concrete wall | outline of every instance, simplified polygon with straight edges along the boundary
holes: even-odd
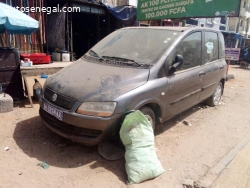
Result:
[[[247,26],[249,27],[250,24],[248,25],[247,22],[250,23],[250,4],[250,0],[241,0],[240,11],[240,16],[238,17],[231,17],[229,18],[228,31],[238,32],[238,33],[242,35],[246,35]],[[248,31],[247,35],[250,35],[250,30],[249,28]]]
[[[108,3],[111,7],[114,6],[118,6],[127,5],[127,0],[104,0],[101,2],[105,3],[104,2]]]
[[[131,5],[137,7],[138,1],[139,0],[128,0],[128,5]]]
[[[117,0],[117,4],[118,6],[127,5],[127,0]]]
[[[237,17],[230,17],[229,20],[228,27],[228,31],[232,31],[235,32],[236,30],[237,25],[238,21],[239,18]]]
[[[200,18],[198,24],[199,22],[199,26],[201,26],[201,24],[204,24],[204,27],[211,28],[219,30],[220,24],[220,22],[221,18],[216,18],[210,19],[204,18]]]

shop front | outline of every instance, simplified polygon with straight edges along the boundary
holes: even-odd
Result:
[[[72,13],[69,15],[68,22],[69,29],[68,42],[68,49],[73,52],[74,52],[75,58],[79,58],[85,53],[99,41],[110,33],[117,29],[122,27],[118,20],[117,20],[106,10],[105,6],[98,5],[84,4],[79,4],[73,3],[69,6],[76,7],[80,7],[81,11],[82,12]],[[72,45],[71,43],[72,40]]]
[[[58,2],[61,9],[64,7],[77,7],[81,11],[75,12],[63,12],[53,13],[47,16],[47,34],[48,32],[47,49],[50,54],[55,50],[69,53],[71,57],[70,60],[75,60],[81,57],[85,53],[93,46],[99,41],[110,33],[124,26],[124,25],[121,21],[111,14],[106,5],[96,1],[90,1],[92,2],[84,1],[65,1],[51,2],[47,1],[47,6],[57,6]]]

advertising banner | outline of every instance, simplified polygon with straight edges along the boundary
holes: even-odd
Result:
[[[222,17],[227,15],[230,16],[238,16],[239,14],[240,0],[138,0],[137,11],[137,20],[151,20],[155,19],[176,18],[183,18],[204,17]]]
[[[231,60],[238,61],[239,59],[240,52],[240,48],[226,48],[225,51],[225,59],[227,60]]]

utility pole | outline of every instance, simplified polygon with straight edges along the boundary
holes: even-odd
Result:
[[[249,24],[249,16],[246,20],[246,28],[245,33],[246,31],[245,36],[245,38],[243,47],[245,47],[247,38],[248,38]]]
[[[238,33],[239,32],[240,20],[241,17],[239,15],[237,24],[236,29],[236,33]]]

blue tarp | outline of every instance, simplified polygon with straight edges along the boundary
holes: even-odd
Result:
[[[223,35],[225,40],[225,44],[226,48],[235,48],[233,47],[239,48],[243,47],[245,42],[244,41],[246,40],[244,35],[239,35],[241,34],[231,31],[221,31]],[[237,41],[238,40],[237,46],[235,46]]]
[[[127,26],[133,25],[136,19],[136,15],[137,11],[136,7],[132,6],[121,6],[111,7],[106,3],[104,3],[104,4],[110,13],[122,23]]]
[[[39,25],[38,23],[39,22],[25,14],[18,10],[10,6],[3,3],[0,3],[0,33],[4,33],[6,30],[11,34],[24,34],[28,35],[37,30]]]
[[[227,35],[232,35],[232,39],[235,40],[239,39],[241,36],[240,34],[235,32],[229,31],[222,31],[221,30],[222,34]]]

